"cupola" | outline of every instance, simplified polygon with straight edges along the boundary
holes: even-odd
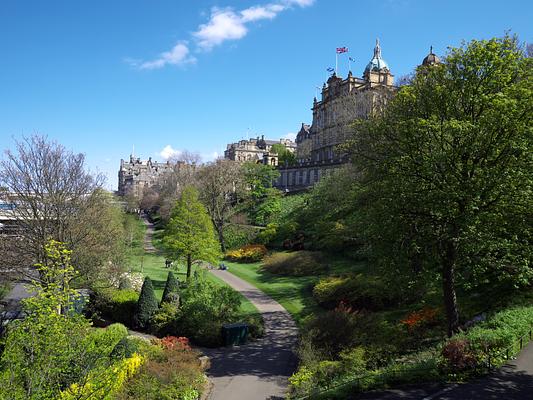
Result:
[[[433,48],[431,45],[429,54],[423,59],[422,64],[422,65],[426,66],[429,65],[433,65],[440,64],[441,62],[439,58],[436,54],[433,53]]]

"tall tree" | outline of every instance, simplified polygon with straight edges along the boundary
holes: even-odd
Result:
[[[213,225],[205,208],[199,199],[198,191],[192,185],[184,188],[172,212],[171,217],[165,229],[163,240],[163,244],[168,255],[174,259],[185,259],[187,264],[187,278],[190,278],[191,274],[192,263],[196,261],[201,261],[216,262],[219,254],[219,245],[215,238],[215,234]]]
[[[234,161],[220,159],[215,162],[206,165],[198,171],[198,178],[201,189],[200,192],[200,197],[210,216],[218,236],[222,253],[226,251],[226,247],[224,237],[224,230],[235,211],[237,189],[242,185],[242,176],[239,164]]]
[[[458,280],[472,285],[487,279],[495,284],[505,282],[512,286],[522,285],[530,281],[533,274],[530,264],[532,253],[532,173],[533,168],[532,133],[533,98],[532,81],[532,60],[524,55],[515,38],[507,37],[473,42],[449,50],[441,65],[420,66],[410,85],[402,87],[382,114],[356,124],[355,135],[349,147],[362,184],[358,207],[361,214],[361,231],[365,232],[375,256],[398,272],[404,273],[408,270],[435,272],[440,279],[448,324],[448,334],[452,335],[459,328],[459,311],[456,290]]]
[[[103,185],[103,176],[94,176],[86,170],[84,155],[72,153],[59,144],[39,135],[31,136],[15,143],[15,151],[6,151],[4,160],[0,161],[0,186],[5,189],[3,195],[6,201],[13,203],[16,207],[12,214],[22,240],[14,241],[12,252],[16,260],[12,261],[13,266],[21,265],[25,266],[44,261],[45,255],[44,247],[48,240],[52,239],[66,243],[75,253],[76,247],[86,236],[84,229],[91,221],[81,221],[80,216],[87,215],[86,210],[92,206],[92,194]]]
[[[242,165],[242,172],[244,179],[244,183],[241,196],[244,200],[244,208],[253,223],[259,225],[266,225],[274,215],[280,211],[281,207],[280,199],[281,193],[279,190],[273,187],[274,182],[279,176],[279,172],[273,167],[269,165],[259,164],[252,162],[247,162]]]

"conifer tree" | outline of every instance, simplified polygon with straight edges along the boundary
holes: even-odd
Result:
[[[179,299],[179,282],[175,277],[172,271],[169,271],[166,282],[162,298],[161,304],[166,302],[171,303],[178,299]]]
[[[134,317],[134,325],[140,328],[144,328],[148,327],[150,319],[153,315],[158,309],[158,302],[155,296],[154,289],[151,281],[149,277],[145,277],[139,298],[137,303],[135,312]]]

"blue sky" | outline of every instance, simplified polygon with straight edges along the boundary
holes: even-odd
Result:
[[[458,46],[462,41],[500,36],[507,30],[517,33],[522,41],[533,41],[533,1],[471,1],[393,0],[371,1],[345,0],[202,0],[192,1],[158,0],[73,1],[69,0],[2,0],[0,4],[0,149],[12,148],[13,139],[38,132],[58,141],[74,151],[85,153],[90,167],[108,175],[108,188],[115,188],[120,158],[128,158],[134,144],[136,156],[161,160],[173,151],[187,150],[199,152],[206,161],[222,153],[227,143],[262,134],[274,140],[297,131],[302,122],[312,122],[310,109],[316,89],[326,78],[326,68],[335,65],[335,47],[349,47],[349,54],[340,58],[338,71],[344,76],[347,72],[348,55],[356,59],[351,71],[360,76],[371,56],[376,37],[380,38],[383,56],[397,78],[408,73],[424,58],[431,44],[437,54],[445,54],[447,46]]]

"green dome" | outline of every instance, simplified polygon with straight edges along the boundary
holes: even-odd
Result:
[[[381,56],[381,50],[379,42],[379,39],[376,40],[376,45],[374,49],[374,53],[373,57],[367,65],[365,69],[365,73],[372,71],[379,71],[385,69],[389,70],[388,64],[385,61]]]

